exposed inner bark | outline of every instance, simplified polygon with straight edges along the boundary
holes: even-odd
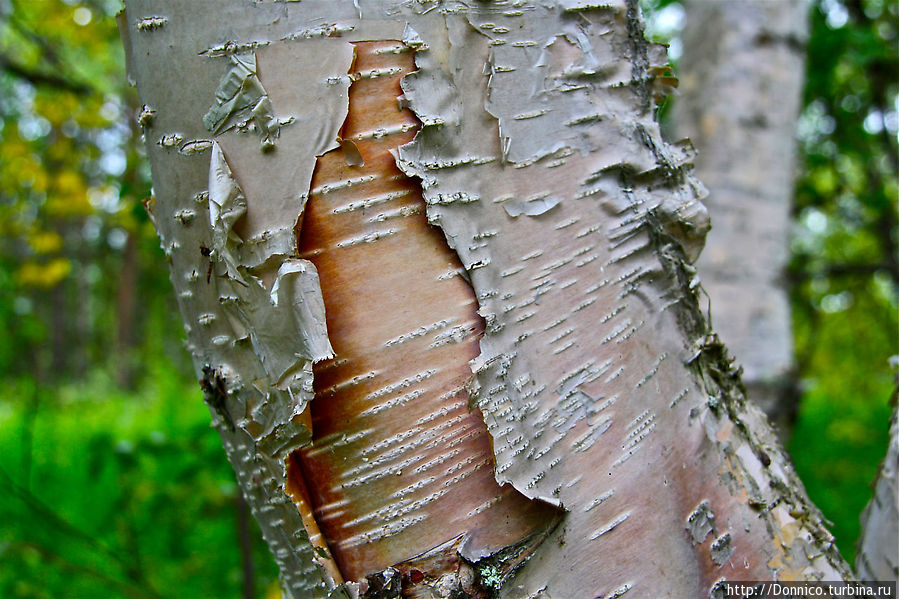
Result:
[[[462,275],[464,269],[439,230],[428,225],[419,183],[401,174],[390,151],[412,140],[420,125],[412,112],[398,105],[401,78],[414,69],[413,53],[399,41],[357,42],[347,118],[342,131],[342,147],[318,157],[310,195],[298,233],[301,257],[311,260],[319,271],[330,339],[337,358],[315,365],[315,399],[311,405],[313,445],[293,454],[302,471],[316,519],[344,578],[356,581],[444,545],[454,556],[458,547],[474,560],[516,543],[557,519],[557,508],[528,500],[510,486],[500,487],[494,479],[491,443],[481,415],[469,406],[468,386],[473,376],[468,361],[477,356],[484,327],[472,289]],[[410,567],[403,578],[405,582],[435,582],[447,569],[458,572],[459,559],[430,559],[425,571]]]

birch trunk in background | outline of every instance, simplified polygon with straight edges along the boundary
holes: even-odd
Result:
[[[711,302],[713,326],[744,368],[743,378],[750,399],[756,402],[782,430],[789,431],[796,409],[791,319],[785,272],[789,254],[790,214],[796,165],[796,126],[801,105],[808,21],[806,0],[686,0],[682,58],[679,68],[681,94],[674,107],[674,122],[678,136],[689,137],[697,148],[696,174],[711,191],[706,201],[713,224],[697,268]]]
[[[276,558],[287,597],[622,597],[720,597],[725,580],[844,578],[848,570],[760,411],[745,403],[738,376],[700,311],[693,266],[707,227],[702,187],[692,176],[690,148],[665,144],[653,119],[653,95],[667,82],[664,49],[646,44],[636,1],[453,2],[382,0],[285,2],[130,0],[121,19],[131,74],[137,82],[156,198],[149,206],[169,262],[198,377],[241,488]]]

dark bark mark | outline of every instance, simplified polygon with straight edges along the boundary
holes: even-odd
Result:
[[[204,401],[222,420],[231,432],[235,432],[235,426],[231,415],[227,408],[227,401],[228,393],[224,376],[218,370],[207,364],[203,368],[203,378],[200,382],[204,397]]]
[[[647,44],[644,34],[644,28],[638,0],[627,0],[627,10],[626,17],[627,23],[628,41],[630,45],[630,56],[632,68],[632,74],[631,83],[638,99],[641,112],[645,113],[651,109],[653,100],[651,89],[652,78],[649,74],[650,63],[647,50]]]

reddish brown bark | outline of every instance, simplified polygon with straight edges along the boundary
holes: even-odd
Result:
[[[502,488],[494,480],[491,442],[480,414],[469,406],[468,387],[473,376],[468,362],[478,355],[483,326],[472,289],[462,275],[462,266],[440,231],[428,224],[419,183],[400,173],[390,152],[413,138],[420,124],[410,110],[398,107],[401,77],[415,68],[411,52],[400,42],[358,42],[347,117],[342,133],[342,148],[319,157],[299,234],[300,254],[315,263],[321,279],[329,336],[337,358],[315,366],[315,399],[311,406],[314,444],[298,453],[315,516],[345,579],[353,580],[414,557],[461,536],[468,551],[491,552],[518,541],[555,516],[553,507],[531,502],[509,486]],[[424,572],[421,578],[436,576],[440,572]]]

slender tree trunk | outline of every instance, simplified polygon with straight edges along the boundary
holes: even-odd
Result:
[[[692,177],[689,150],[664,144],[652,116],[657,74],[664,73],[664,51],[645,42],[636,2],[278,2],[133,1],[122,19],[131,72],[138,84],[157,198],[149,207],[169,260],[197,372],[239,484],[280,566],[286,592],[291,597],[518,597],[723,596],[723,580],[843,578],[848,571],[760,412],[744,402],[738,376],[700,312],[692,266],[707,227],[701,187]]]
[[[881,466],[874,484],[874,495],[861,516],[862,531],[859,541],[855,566],[858,579],[868,581],[883,581],[892,580],[899,583],[899,419],[895,408],[891,420],[889,444],[885,459]],[[899,399],[899,390],[893,396],[894,407]]]
[[[255,566],[253,556],[253,539],[251,531],[249,507],[239,491],[235,494],[235,507],[241,563],[242,579],[242,593],[243,599],[254,599],[256,595],[255,588]]]
[[[140,237],[138,231],[129,229],[122,257],[122,264],[117,293],[117,333],[116,344],[118,355],[115,363],[119,385],[128,388],[133,388],[136,382],[138,364],[136,353],[136,346],[142,327],[142,321],[138,308],[141,282]],[[141,138],[140,125],[133,119],[129,119],[130,135],[127,142],[127,167],[122,177],[124,191],[136,202],[143,197],[144,191],[139,169],[138,148]],[[129,115],[137,114],[138,108],[136,94],[127,94],[127,109]]]
[[[128,231],[122,258],[122,267],[117,290],[117,339],[116,346],[118,354],[116,362],[117,370],[117,377],[119,384],[125,388],[133,388],[135,380],[136,370],[135,359],[133,355],[138,324],[137,315],[139,268],[138,235],[134,232]]]
[[[797,397],[793,372],[793,343],[785,271],[789,253],[788,240],[796,161],[796,131],[804,79],[804,49],[808,26],[806,0],[760,0],[722,1],[690,0],[685,3],[684,51],[680,66],[681,94],[675,107],[674,117],[677,134],[691,138],[697,149],[696,174],[710,190],[707,203],[713,225],[697,267],[710,300],[713,325],[743,367],[748,394],[784,432],[789,430],[795,415]]]
[[[69,371],[72,351],[70,330],[73,318],[68,310],[67,293],[68,281],[62,280],[55,285],[49,292],[52,312],[49,317],[52,329],[50,333],[50,356],[48,372],[51,379],[63,379]],[[63,230],[59,233],[64,235]]]

